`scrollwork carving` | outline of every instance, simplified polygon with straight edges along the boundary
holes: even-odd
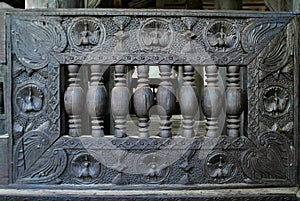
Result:
[[[14,156],[16,165],[15,169],[16,183],[46,183],[54,180],[60,176],[63,172],[66,166],[67,162],[67,156],[64,150],[58,147],[54,146],[48,149],[52,140],[47,133],[49,129],[49,122],[46,122],[37,129],[29,132],[24,135],[17,143]]]
[[[13,49],[19,61],[25,66],[31,69],[37,70],[43,68],[48,64],[49,60],[49,52],[61,52],[65,49],[67,42],[66,35],[60,23],[54,19],[48,18],[38,17],[34,19],[14,19],[12,27]]]
[[[280,19],[282,20],[272,21],[254,22],[249,26],[246,29],[242,37],[242,45],[244,50],[249,53],[253,53],[258,51],[264,48],[270,41],[271,40],[284,29],[287,23],[287,19]]]
[[[250,148],[244,152],[242,159],[242,167],[245,174],[250,178],[245,181],[250,182],[257,182],[261,183],[272,182],[282,182],[291,180],[289,174],[290,174],[289,167],[292,165],[291,160],[291,154],[290,145],[288,144],[288,140],[285,136],[273,131],[271,131],[264,133],[260,134],[255,142],[254,147]]]

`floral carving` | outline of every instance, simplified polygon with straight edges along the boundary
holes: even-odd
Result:
[[[228,181],[234,177],[236,175],[237,171],[237,167],[234,163],[232,158],[227,154],[223,152],[214,152],[210,154],[209,154],[206,160],[205,169],[208,176],[213,180],[219,183],[223,183]]]
[[[77,182],[82,183],[92,183],[96,182],[96,178],[100,175],[102,168],[101,169],[101,164],[92,156],[86,153],[80,153],[82,154],[77,154],[73,159],[70,166],[71,172]]]
[[[169,47],[173,40],[173,30],[171,26],[170,25],[169,21],[162,19],[147,19],[142,25],[138,35],[139,41],[140,44],[143,49],[155,51],[163,51],[167,49]]]
[[[210,49],[212,50],[224,52],[236,47],[238,43],[239,39],[239,32],[235,24],[225,21],[216,21],[209,25],[208,25],[205,31],[205,36],[206,40],[205,41]]]
[[[27,83],[18,89],[17,89],[15,93],[15,103],[16,111],[23,115],[23,116],[32,117],[38,115],[42,110],[45,104],[45,96],[43,91],[40,86],[35,84],[36,83]]]
[[[279,86],[270,86],[264,90],[262,101],[263,101],[263,109],[264,107],[263,113],[269,116],[274,117],[278,117],[286,114],[288,111],[290,107],[290,97],[288,92],[283,87]]]
[[[71,46],[78,50],[83,51],[91,51],[102,45],[103,42],[105,37],[105,31],[104,27],[101,22],[100,23],[97,19],[91,18],[80,18],[78,19],[74,19],[73,23],[69,29],[69,34],[68,34]]]
[[[142,157],[140,159],[138,164],[143,171],[143,180],[148,183],[160,183],[164,181],[167,177],[169,175],[170,169],[164,162],[165,161],[165,157],[156,153],[148,153],[150,154],[142,155]]]

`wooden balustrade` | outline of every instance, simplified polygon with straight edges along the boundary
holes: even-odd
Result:
[[[76,137],[80,135],[82,131],[81,129],[82,125],[81,124],[81,120],[80,116],[83,110],[84,101],[84,93],[82,88],[80,85],[80,79],[79,72],[80,66],[78,65],[68,65],[68,78],[69,76],[68,82],[69,84],[66,91],[65,90],[64,99],[64,104],[67,115],[68,113],[69,119],[69,126],[68,124],[69,130],[69,135],[73,137]]]
[[[200,112],[200,108],[199,96],[201,95],[202,109],[206,119],[206,136],[211,138],[220,137],[222,129],[219,126],[218,118],[221,112],[222,93],[219,84],[219,69],[217,65],[205,66],[206,80],[207,84],[203,90],[203,94],[199,94],[195,85],[194,68],[192,65],[183,65],[182,70],[183,76],[179,91],[179,99],[182,118],[182,137],[191,138],[197,136],[194,131],[195,115]],[[104,117],[106,113],[108,93],[103,82],[103,74],[106,66],[98,65],[90,65],[90,83],[86,95],[86,107],[91,119],[91,135],[94,137],[104,137]],[[239,66],[226,66],[227,86],[225,89],[226,131],[228,136],[233,137],[240,137],[240,117],[243,111],[243,94],[240,82],[241,78]],[[162,80],[156,94],[158,112],[160,119],[159,136],[165,138],[172,137],[172,117],[176,101],[176,93],[171,81],[172,69],[172,65],[159,65],[161,80]],[[129,105],[130,99],[126,76],[126,65],[115,65],[115,85],[111,92],[111,109],[115,124],[115,129],[114,133],[115,137],[127,137],[126,130],[127,117],[129,114]],[[135,113],[138,119],[139,135],[140,138],[150,138],[149,129],[149,111],[154,103],[154,93],[150,87],[149,82],[149,65],[137,65],[137,71],[138,83],[132,99]],[[81,120],[80,116],[83,111],[83,100],[84,93],[80,84],[79,69],[79,65],[68,65],[69,76],[68,80],[69,84],[65,94],[65,107],[66,111],[69,116],[69,136],[79,136],[81,133]]]
[[[218,117],[220,113],[221,92],[218,83],[218,67],[216,66],[205,66],[205,71],[207,79],[206,80],[207,84],[204,88],[203,93],[203,97],[202,102],[203,112],[206,117],[206,129],[207,131],[206,136],[211,137],[217,137],[220,135],[219,131],[218,122]]]
[[[194,77],[194,68],[190,65],[185,65],[183,71],[184,76],[183,80],[184,80],[180,90],[180,101],[181,111],[183,118],[183,134],[181,134],[185,137],[190,138],[195,136],[194,129],[194,117],[198,111],[199,104],[198,91],[196,87],[195,88]]]
[[[238,66],[231,66],[227,67],[227,77],[228,77],[227,81],[228,85],[226,89],[226,103],[227,125],[227,135],[231,137],[238,137],[240,134],[240,116],[243,110],[243,96],[242,89],[240,83],[240,67]]]
[[[158,113],[160,117],[160,137],[172,137],[171,127],[172,123],[170,120],[175,106],[176,99],[175,90],[170,79],[171,75],[172,67],[171,65],[160,65],[159,68],[162,81],[158,89],[157,94]]]
[[[116,65],[115,68],[115,86],[112,91],[111,94],[111,108],[115,123],[115,137],[126,137],[127,135],[125,130],[126,126],[126,119],[129,113],[129,102],[130,98],[129,95],[129,91],[127,87],[125,75],[125,70],[126,70],[124,65]]]
[[[89,114],[91,117],[91,132],[92,136],[97,137],[102,137],[104,136],[103,119],[105,115],[107,104],[107,92],[105,87],[104,87],[102,75],[103,77],[103,74],[104,66],[98,65],[92,65],[90,66],[91,72],[91,82],[87,92],[86,99],[87,107]]]
[[[151,89],[150,89],[148,77],[149,71],[149,66],[147,65],[139,65],[138,67],[137,65],[138,79],[138,83],[136,91],[135,91],[133,99],[134,103],[134,109],[137,116],[139,120],[139,135],[141,138],[145,138],[149,137],[148,126],[149,128],[148,120],[149,122],[149,110],[153,104],[154,100],[153,93]]]

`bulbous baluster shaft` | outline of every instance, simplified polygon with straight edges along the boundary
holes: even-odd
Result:
[[[69,119],[69,135],[73,137],[77,137],[77,136],[81,135],[81,129],[82,125],[81,124],[81,120],[80,116],[83,110],[84,101],[84,95],[82,87],[80,86],[79,65],[68,65],[68,75],[69,79],[68,80],[69,84],[66,91],[65,90],[64,99],[64,104],[67,115],[68,113]]]
[[[115,68],[115,87],[112,89],[111,106],[112,113],[115,121],[115,137],[126,137],[127,135],[125,131],[126,127],[126,119],[129,113],[129,91],[126,84],[125,71],[126,70],[124,65],[116,65]]]
[[[104,136],[103,125],[104,121],[103,120],[105,115],[107,104],[107,93],[106,89],[103,84],[103,77],[102,79],[103,74],[104,66],[98,65],[92,65],[90,66],[91,72],[91,82],[89,87],[88,90],[86,98],[87,107],[89,114],[91,117],[91,128],[92,128],[91,132],[93,137],[102,137]]]
[[[238,66],[230,66],[228,67],[227,68],[227,78],[228,76],[227,83],[228,83],[226,91],[226,103],[227,125],[227,135],[231,137],[239,137],[240,135],[240,115],[242,114],[243,108],[243,94],[242,89],[240,85],[240,67]]]
[[[153,104],[154,100],[153,94],[151,89],[150,89],[148,77],[149,71],[149,66],[145,65],[139,65],[141,66],[137,66],[138,78],[138,83],[136,91],[135,91],[133,99],[134,103],[134,109],[137,116],[139,120],[139,136],[142,138],[148,138],[149,136],[148,128],[149,126],[148,122],[149,120],[149,110]]]
[[[183,71],[184,69],[184,77],[183,79],[184,81],[180,90],[180,101],[181,111],[183,118],[183,137],[185,137],[190,138],[195,136],[194,129],[194,118],[198,110],[199,105],[198,104],[199,99],[198,95],[198,91],[196,87],[195,88],[194,77],[194,68],[190,65],[185,65]]]
[[[172,116],[174,108],[175,108],[176,98],[175,91],[171,81],[170,80],[172,74],[171,72],[172,68],[171,65],[160,65],[159,67],[160,71],[160,75],[162,80],[159,87],[156,95],[158,108],[158,113],[160,117],[160,136],[163,137],[172,137],[171,127],[172,123],[170,120]]]
[[[218,119],[217,119],[220,113],[221,101],[221,93],[220,88],[218,84],[218,67],[216,66],[205,66],[205,71],[207,79],[206,80],[207,84],[204,88],[203,94],[202,101],[203,112],[206,117],[206,132],[207,130],[206,136],[211,137],[217,137],[219,136]]]

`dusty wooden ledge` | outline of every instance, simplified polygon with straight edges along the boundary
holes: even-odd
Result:
[[[30,201],[41,200],[45,201],[49,200],[53,201],[60,200],[64,201],[69,200],[121,200],[165,200],[163,199],[172,200],[204,200],[202,201],[215,200],[220,201],[222,200],[227,201],[252,200],[261,201],[265,200],[270,201],[290,201],[300,199],[300,193],[296,187],[284,188],[276,188],[234,189],[226,189],[188,190],[116,190],[79,189],[16,189],[12,188],[0,189],[0,200],[12,200],[17,201],[22,200],[32,200]]]

